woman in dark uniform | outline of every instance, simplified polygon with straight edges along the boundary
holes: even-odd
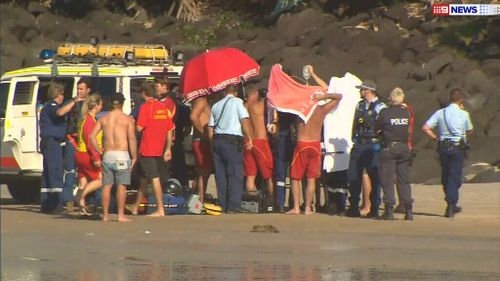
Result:
[[[48,97],[49,101],[43,107],[40,114],[40,135],[41,141],[40,146],[43,157],[43,168],[41,186],[41,211],[45,213],[52,213],[58,210],[62,204],[61,200],[61,196],[63,188],[63,152],[61,144],[65,139],[67,125],[65,116],[75,105],[80,99],[78,96],[63,106],[64,96],[64,85],[57,83],[52,83],[48,89]]]

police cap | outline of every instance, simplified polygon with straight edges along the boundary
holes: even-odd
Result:
[[[377,91],[377,87],[376,83],[370,80],[367,80],[363,82],[361,83],[363,84],[356,86],[356,88],[361,89],[365,89],[370,90],[375,92]]]

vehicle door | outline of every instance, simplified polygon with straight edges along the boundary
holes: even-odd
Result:
[[[8,96],[5,123],[5,130],[3,142],[11,142],[18,148],[13,148],[14,155],[18,163],[22,166],[22,159],[21,155],[16,155],[15,151],[22,153],[27,153],[36,152],[37,148],[37,119],[36,94],[38,90],[39,82],[37,77],[34,76],[30,77],[24,77],[12,78]]]
[[[5,129],[6,121],[6,113],[9,93],[10,81],[2,81],[0,84],[0,140],[1,144],[0,149],[0,169],[1,173],[13,172],[17,173],[19,168],[17,163],[13,157],[13,153],[10,145],[4,142]]]

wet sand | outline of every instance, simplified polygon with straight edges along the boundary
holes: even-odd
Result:
[[[79,220],[74,216],[45,215],[38,213],[38,206],[13,205],[9,199],[2,199],[1,214],[1,280],[85,280],[89,281],[112,280],[359,280],[500,280],[500,184],[465,184],[461,191],[461,204],[464,210],[453,219],[443,218],[445,205],[441,187],[414,185],[415,221],[402,221],[402,215],[397,214],[398,221],[378,221],[370,219],[357,219],[317,214],[310,216],[288,216],[280,214],[203,216],[190,215],[161,218],[133,217],[133,223],[102,223],[98,221]],[[281,233],[251,233],[253,225],[274,225]]]

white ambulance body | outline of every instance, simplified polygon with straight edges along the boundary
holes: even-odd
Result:
[[[34,202],[39,198],[40,180],[42,169],[42,155],[40,151],[39,124],[39,113],[44,104],[48,101],[47,96],[48,87],[52,81],[62,83],[65,87],[65,99],[70,99],[76,95],[77,82],[82,77],[87,77],[92,80],[92,93],[98,93],[104,97],[116,92],[122,92],[125,97],[124,112],[128,115],[140,98],[139,88],[144,81],[153,79],[153,75],[161,74],[170,78],[172,88],[178,83],[183,65],[166,64],[168,60],[149,59],[142,59],[136,64],[135,58],[118,60],[114,55],[112,61],[102,57],[96,62],[71,62],[58,54],[61,61],[7,72],[1,76],[0,93],[0,184],[7,184],[12,196],[20,202]],[[75,58],[74,53],[71,59]]]

